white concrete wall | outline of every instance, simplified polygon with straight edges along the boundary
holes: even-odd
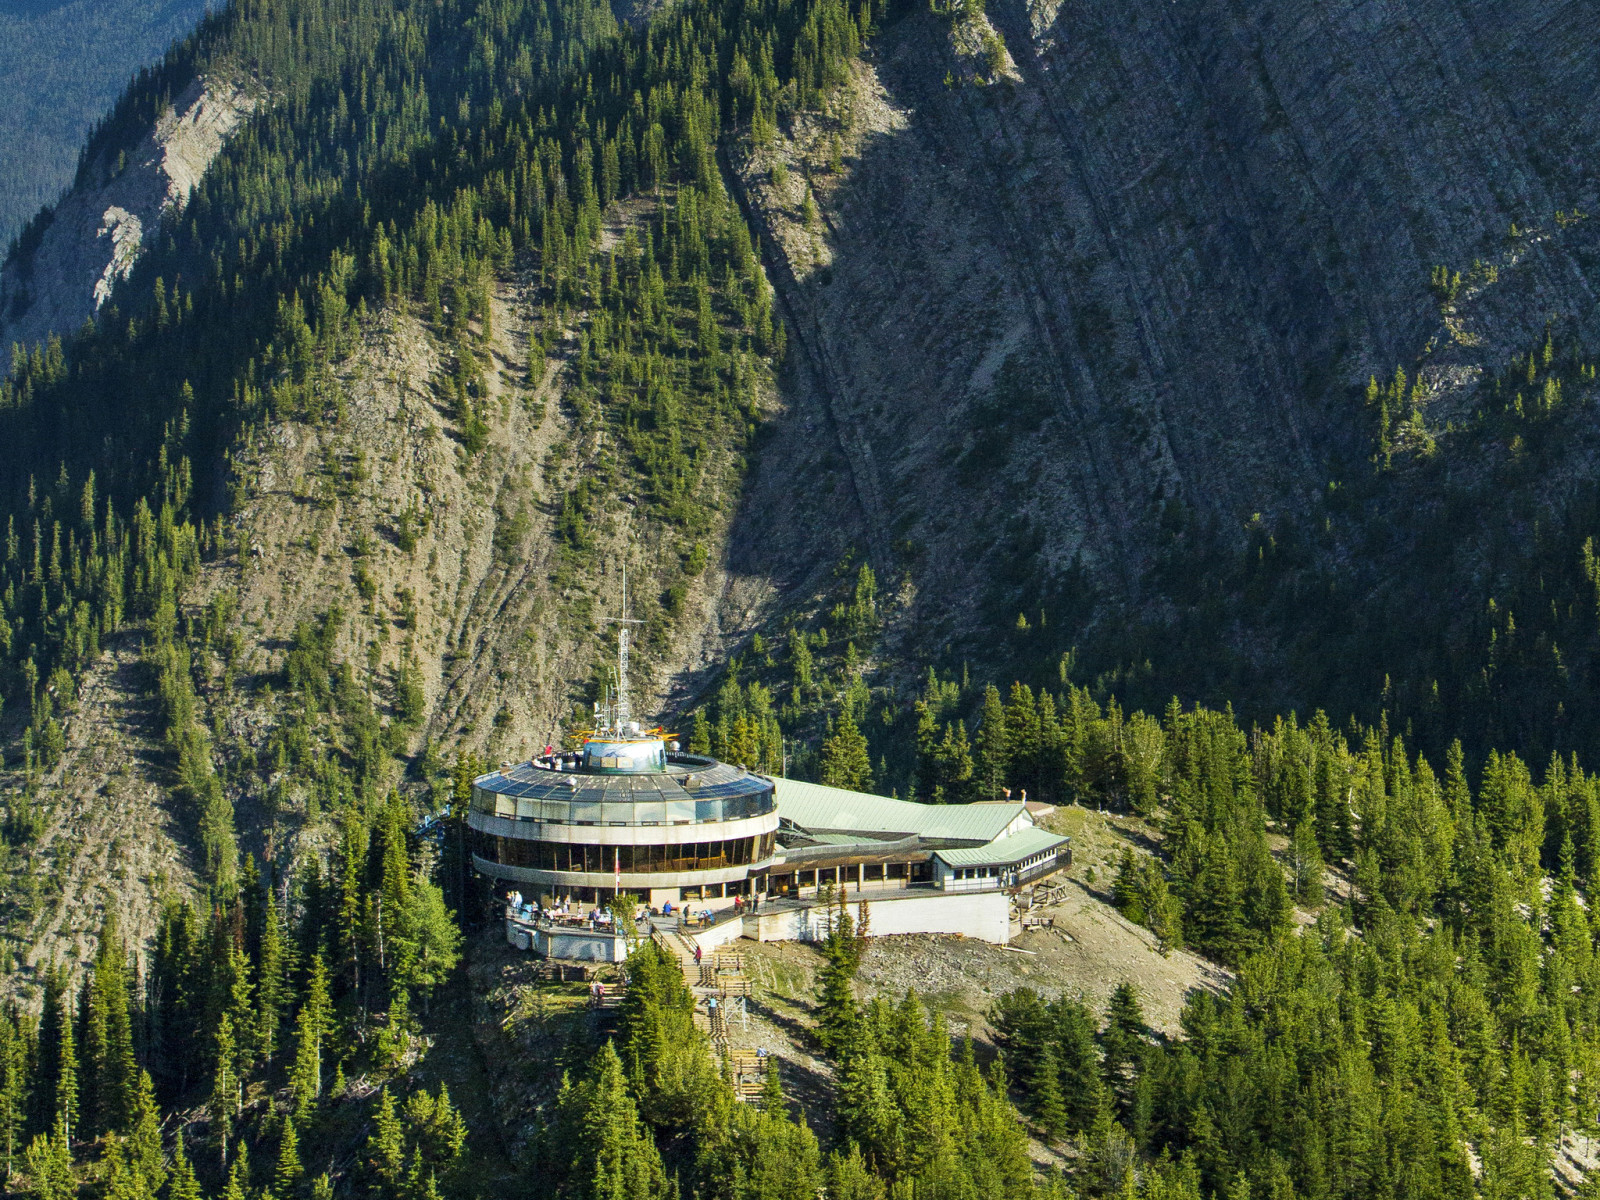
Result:
[[[742,937],[745,931],[746,921],[730,919],[708,929],[697,931],[685,930],[686,937],[707,953]]]
[[[955,895],[935,892],[867,897],[870,936],[916,933],[956,933],[998,944],[1007,944],[1010,935],[1009,900],[1003,893],[997,892]],[[836,904],[830,908],[813,907],[762,912],[746,916],[743,922],[744,935],[760,941],[819,940],[827,934],[829,916],[838,909]],[[853,919],[860,921],[861,900],[851,899],[846,903]]]
[[[964,894],[987,891],[998,891],[1004,881],[1000,876],[959,879],[952,876],[942,880],[939,885],[945,891],[952,894],[960,893]]]
[[[1035,822],[1032,815],[1024,810],[1008,824],[1000,836],[1005,837],[1034,826]]]

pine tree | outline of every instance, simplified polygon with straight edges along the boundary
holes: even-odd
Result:
[[[323,1039],[325,1035],[330,1006],[326,973],[319,954],[312,959],[306,997],[301,1006],[296,1020],[296,1056],[290,1073],[289,1084],[295,1119],[303,1123],[310,1117],[322,1095],[321,1064]]]
[[[1005,789],[1009,756],[1005,711],[998,688],[991,684],[985,690],[981,717],[974,748],[974,786],[978,800],[999,800]]]
[[[859,791],[867,791],[873,786],[870,754],[866,742],[847,708],[840,713],[832,736],[825,740],[822,750],[821,781],[825,785]]]
[[[235,1074],[237,1053],[231,1013],[224,1012],[219,1020],[214,1041],[214,1071],[210,1099],[210,1114],[213,1128],[217,1137],[221,1164],[228,1165],[234,1120],[238,1111],[240,1086]]]
[[[273,1194],[276,1200],[290,1200],[297,1193],[304,1174],[298,1151],[298,1138],[295,1121],[284,1121],[279,1152],[273,1179]]]
[[[52,1133],[35,1137],[25,1154],[25,1168],[31,1184],[30,1192],[31,1200],[75,1200],[77,1187],[74,1175],[67,1121],[58,1114]]]
[[[173,1156],[170,1170],[167,1200],[202,1200],[202,1195],[191,1164],[185,1152],[184,1140],[180,1129],[175,1138]]]

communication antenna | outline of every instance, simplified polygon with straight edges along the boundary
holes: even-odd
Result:
[[[627,574],[625,564],[622,569],[621,616],[606,618],[607,623],[619,624],[618,647],[618,680],[612,712],[612,725],[619,731],[624,730],[631,717],[628,693],[628,668],[629,626],[644,623],[627,617]]]

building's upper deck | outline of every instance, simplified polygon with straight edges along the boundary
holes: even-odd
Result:
[[[767,815],[774,810],[773,782],[735,766],[697,755],[666,754],[661,768],[640,772],[588,765],[578,753],[525,761],[484,775],[474,780],[472,805],[476,810],[500,816],[572,825],[669,825],[736,820]]]

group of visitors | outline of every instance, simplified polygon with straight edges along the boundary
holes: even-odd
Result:
[[[595,931],[616,927],[615,907],[594,907],[586,912],[581,904],[574,907],[571,897],[563,897],[560,901],[543,904],[536,900],[526,901],[520,891],[511,891],[507,898],[509,915],[526,920],[542,919],[559,923],[588,923]],[[697,911],[686,905],[668,900],[663,902],[659,909],[640,903],[633,914],[635,922],[642,924],[651,916],[677,916],[687,924],[710,924],[714,915],[710,908],[704,906]],[[732,909],[735,914],[760,911],[760,894],[753,893],[748,897],[737,894],[733,899]]]

